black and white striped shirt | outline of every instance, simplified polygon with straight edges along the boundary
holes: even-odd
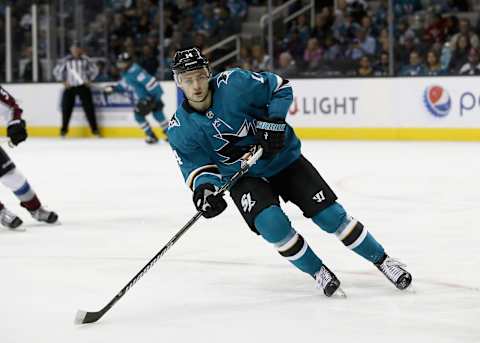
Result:
[[[87,82],[94,80],[97,75],[99,71],[97,65],[90,58],[85,55],[81,55],[79,58],[75,58],[71,55],[68,55],[60,61],[53,70],[53,74],[57,81],[67,82],[71,86],[79,86]]]

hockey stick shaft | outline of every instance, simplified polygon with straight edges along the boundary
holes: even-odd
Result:
[[[202,216],[202,212],[198,211],[170,240],[134,277],[130,280],[108,304],[98,312],[92,312],[78,311],[75,320],[75,324],[81,324],[92,323],[97,321],[124,296],[127,291],[160,259],[182,236],[188,229],[192,227],[195,222]],[[223,194],[231,188],[256,162],[261,156],[263,152],[262,148],[258,148],[250,157],[249,159],[242,163],[241,169],[227,182],[215,193],[217,194]]]

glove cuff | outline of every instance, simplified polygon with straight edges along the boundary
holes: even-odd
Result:
[[[285,131],[286,125],[286,123],[282,121],[283,122],[270,122],[257,120],[256,124],[256,128],[259,129],[269,131],[277,131],[282,132],[280,131]]]

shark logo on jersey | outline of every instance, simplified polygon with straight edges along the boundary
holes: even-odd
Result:
[[[249,122],[245,119],[239,130],[235,133],[225,133],[221,132],[219,127],[216,127],[218,134],[214,136],[214,137],[223,141],[224,143],[220,148],[215,150],[223,159],[221,162],[228,165],[233,164],[240,160],[241,160],[242,156],[250,150],[252,144],[238,145],[236,144],[248,136],[254,136],[255,132],[254,124],[253,122]],[[231,127],[224,123],[227,127],[231,129]]]
[[[217,78],[217,87],[220,87],[220,85],[222,82],[226,85],[228,84],[228,80],[230,76],[234,71],[235,70],[229,70],[222,72]]]
[[[168,124],[168,129],[170,129],[174,127],[180,127],[181,125],[176,115],[176,112],[170,120]]]

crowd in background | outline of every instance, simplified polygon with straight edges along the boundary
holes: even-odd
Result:
[[[228,61],[215,70],[238,66],[256,71],[272,69],[287,77],[386,76],[390,74],[390,42],[388,26],[388,0],[337,0],[335,9],[332,1],[315,1],[314,26],[310,25],[309,13],[304,13],[286,25],[275,23],[274,55],[272,62],[267,53],[267,43],[256,37],[242,36],[240,59]],[[115,59],[120,52],[127,51],[151,74],[166,79],[172,79],[168,67],[175,50],[192,45],[204,49],[223,39],[242,30],[242,23],[247,17],[250,6],[266,6],[266,0],[203,0],[165,1],[163,26],[165,35],[164,48],[166,70],[162,76],[159,66],[159,37],[160,19],[157,0],[104,0],[104,11],[98,12],[98,1],[84,0],[84,15],[89,19],[81,42],[89,56],[98,57],[100,70],[98,81],[117,79],[120,73],[115,67]],[[394,0],[394,74],[401,76],[480,75],[479,35],[480,31],[479,0]],[[27,1],[17,1],[15,14],[16,44],[28,34]],[[218,50],[209,56],[213,60],[232,50]],[[27,60],[32,51],[25,47],[21,53]],[[28,68],[23,68],[24,80],[29,81],[30,72]],[[293,13],[302,5],[298,2],[288,10]],[[283,1],[274,1],[275,6]]]

